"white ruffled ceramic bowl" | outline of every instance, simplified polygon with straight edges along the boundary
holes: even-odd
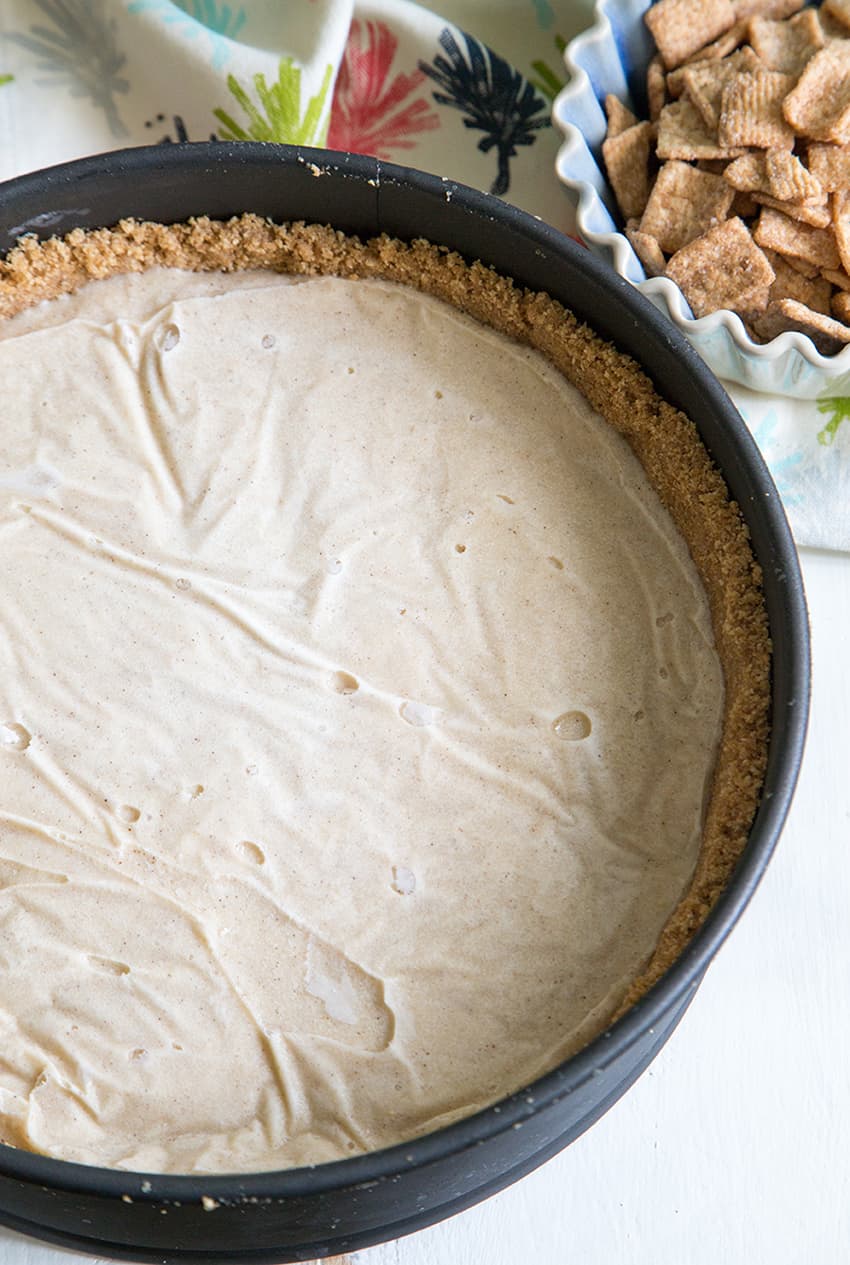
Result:
[[[556,163],[559,179],[576,195],[578,231],[585,243],[670,317],[717,375],[756,390],[803,398],[850,394],[850,345],[832,357],[820,354],[808,336],[787,331],[766,344],[754,343],[737,314],[725,309],[695,320],[679,287],[664,277],[649,279],[625,235],[618,230],[616,203],[604,173],[601,150],[606,131],[606,119],[602,103],[607,93],[615,93],[641,117],[646,117],[645,72],[655,47],[643,21],[650,0],[596,0],[594,26],[570,42],[564,56],[571,79],[555,100],[553,118],[566,136]]]

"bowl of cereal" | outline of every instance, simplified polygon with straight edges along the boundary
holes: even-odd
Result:
[[[801,0],[664,0],[598,0],[595,25],[570,43],[565,57],[573,78],[555,101],[554,118],[566,136],[556,164],[560,179],[576,195],[578,229],[584,241],[671,319],[717,374],[754,389],[814,399],[827,385],[836,394],[850,370],[850,54],[850,10],[838,0],[803,9]]]

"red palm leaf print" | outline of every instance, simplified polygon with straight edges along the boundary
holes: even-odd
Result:
[[[361,22],[355,18],[352,23],[346,50],[337,79],[327,142],[330,148],[352,151],[387,159],[392,156],[391,150],[406,150],[415,147],[415,135],[439,128],[439,117],[424,97],[406,101],[423,82],[425,77],[419,69],[407,74],[400,73],[389,78],[398,43],[397,37],[385,23],[374,21]]]

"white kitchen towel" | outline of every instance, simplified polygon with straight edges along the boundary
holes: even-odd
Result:
[[[550,120],[550,102],[564,77],[557,6],[549,0],[526,0],[506,5],[450,1],[440,15],[405,0],[242,0],[0,0],[0,154],[0,179],[71,158],[129,145],[178,140],[250,139],[347,148],[405,162],[503,195],[563,229],[573,224],[568,199],[553,173],[558,140]],[[510,62],[485,43],[489,29],[510,40]],[[455,8],[481,30],[468,34],[451,20]]]
[[[837,379],[815,400],[795,400],[788,397],[754,392],[736,384],[725,384],[760,447],[774,479],[798,545],[850,552],[850,383]]]

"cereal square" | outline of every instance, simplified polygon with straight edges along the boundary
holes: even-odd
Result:
[[[607,133],[607,138],[612,138],[638,124],[639,120],[614,94],[607,94],[604,101],[604,105],[608,122]]]
[[[815,177],[826,192],[831,192],[850,187],[850,145],[841,146],[822,143],[813,143],[809,146],[807,158],[809,171]]]
[[[787,21],[776,21],[755,16],[750,23],[749,36],[751,46],[767,69],[799,76],[810,58],[826,42],[816,11],[810,8]]]
[[[774,280],[774,273],[765,255],[753,241],[748,230],[740,219],[732,218],[686,246],[670,258],[665,274],[678,285],[697,318],[722,308],[745,312],[763,311],[767,305],[769,289]]]
[[[647,68],[647,79],[646,84],[649,115],[651,121],[656,122],[667,101],[667,91],[666,78],[661,57],[657,53],[650,61]]]
[[[814,140],[831,141],[841,144],[850,142],[850,41],[832,40],[809,60],[799,80],[784,102],[783,110],[785,118],[795,131]]]
[[[840,261],[836,240],[828,229],[815,227],[794,221],[785,214],[775,209],[764,207],[753,235],[756,243],[760,246],[774,250],[782,255],[793,256],[819,268],[838,268]]]
[[[771,303],[764,313],[751,322],[756,333],[768,341],[786,331],[798,331],[808,336],[823,355],[830,355],[839,351],[850,342],[850,328],[826,315],[813,311],[803,304],[791,299],[783,299]]]
[[[803,276],[811,279],[821,275],[821,270],[818,266],[800,258],[790,255],[784,255],[787,264]],[[828,270],[823,270],[824,274]]]
[[[653,237],[665,252],[674,253],[691,241],[726,219],[734,196],[734,191],[722,177],[698,170],[685,162],[673,160],[664,164],[660,171],[647,203],[640,225],[640,231]]]
[[[736,16],[736,21],[758,15],[769,19],[782,20],[800,11],[804,5],[804,0],[736,0],[735,4]]]
[[[733,0],[659,0],[647,10],[645,21],[654,38],[666,69],[674,68],[733,26],[736,18]]]
[[[655,238],[637,228],[627,227],[626,234],[646,273],[647,277],[654,277],[663,275],[666,265],[665,255]]]
[[[822,7],[823,11],[827,14],[842,28],[850,35],[850,0],[824,0]]]
[[[828,11],[827,13],[822,7],[819,11],[819,18],[823,32],[828,41],[834,39],[844,39],[848,37],[848,30],[842,23],[838,21]]]
[[[813,176],[795,155],[787,150],[767,149],[765,157],[767,178],[769,187],[767,191],[772,197],[782,201],[815,204],[826,203],[826,193],[817,177]]]
[[[671,100],[676,100],[680,98],[685,90],[684,76],[692,64],[697,65],[704,64],[701,62],[687,63],[666,74],[665,79],[667,97]]]
[[[750,146],[762,148],[794,148],[794,131],[783,115],[783,104],[794,83],[794,77],[777,72],[759,70],[739,73],[726,84],[722,91],[718,141],[727,147]]]
[[[843,290],[841,290],[833,297],[831,310],[836,319],[846,324],[850,324],[850,294]]]
[[[687,66],[681,71],[683,86],[687,91],[692,102],[701,115],[709,129],[716,130],[719,123],[722,91],[727,82],[736,74],[746,70],[753,70],[759,67],[759,59],[751,48],[747,47],[734,53],[722,61],[700,61]]]
[[[770,289],[769,303],[787,298],[803,303],[812,310],[829,316],[832,287],[830,281],[819,275],[813,278],[805,277],[787,263],[783,256],[771,251],[765,252],[776,278]]]
[[[724,178],[736,189],[757,194],[762,194],[783,202],[796,202],[811,205],[825,205],[826,193],[820,183],[790,151],[784,150],[751,151],[732,162],[724,170]]]
[[[700,49],[689,58],[689,62],[700,60],[719,60],[724,59],[740,46],[746,40],[749,24],[746,20],[737,22],[716,40]]]
[[[650,188],[650,159],[654,130],[653,125],[649,121],[639,123],[604,141],[602,147],[603,157],[610,182],[624,219],[640,216],[645,208]]]
[[[736,157],[742,152],[741,148],[733,148],[720,144],[715,136],[706,126],[704,121],[694,105],[685,97],[664,107],[658,121],[657,153],[659,158],[689,160]]]
[[[749,192],[769,192],[769,184],[766,165],[766,155],[764,151],[747,152],[728,164],[723,173],[726,180],[734,189]]]
[[[824,269],[822,274],[825,279],[838,288],[845,291],[850,291],[850,276],[842,270],[836,270]]]
[[[758,192],[752,195],[755,201],[760,205],[782,213],[792,220],[822,230],[828,229],[832,222],[832,212],[826,203],[819,205],[803,204],[783,201]]]
[[[832,198],[833,222],[834,236],[841,267],[845,272],[850,273],[850,191],[837,191]],[[828,268],[838,268],[840,264],[836,262],[823,265]]]

